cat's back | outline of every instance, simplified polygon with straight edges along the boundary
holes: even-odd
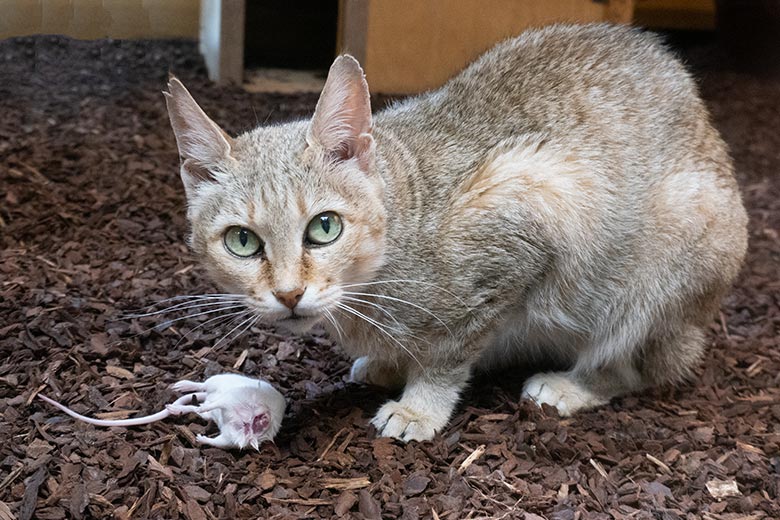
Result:
[[[734,258],[744,249],[744,215],[726,146],[713,126],[691,76],[657,36],[632,28],[608,24],[557,25],[529,31],[495,46],[441,88],[396,104],[377,116],[378,148],[385,151],[382,131],[388,129],[403,145],[385,154],[389,164],[403,165],[387,170],[398,186],[411,179],[419,205],[415,210],[437,223],[471,207],[466,199],[474,195],[482,207],[514,208],[545,228],[551,243],[587,227],[598,239],[575,247],[573,239],[563,238],[560,247],[575,250],[621,250],[612,257],[617,262],[632,248],[650,250],[665,236],[695,239],[705,227],[713,234],[721,234],[736,244]],[[532,186],[549,186],[553,195],[536,202],[527,195]],[[543,224],[538,216],[553,206],[550,221]],[[719,210],[718,227],[706,219]],[[498,197],[486,204],[483,190]],[[693,225],[690,216],[695,211],[703,214]]]
[[[484,54],[442,88],[439,96],[432,95],[433,104],[442,103],[451,108],[458,107],[470,111],[509,104],[522,107],[532,114],[541,112],[533,107],[558,108],[573,112],[583,101],[596,105],[633,100],[633,104],[672,92],[678,97],[697,97],[694,83],[679,61],[665,46],[657,35],[626,26],[607,24],[583,25],[555,25],[527,31],[519,36],[500,43]]]
[[[536,131],[572,145],[618,147],[633,143],[632,152],[641,153],[675,141],[682,150],[694,140],[706,138],[695,127],[707,119],[707,113],[698,96],[695,84],[680,62],[665,47],[657,36],[633,28],[608,24],[556,25],[530,30],[517,37],[498,44],[439,89],[397,104],[378,115],[377,122],[406,137],[411,146],[440,146],[461,151],[460,163],[478,162],[482,151],[509,137]]]

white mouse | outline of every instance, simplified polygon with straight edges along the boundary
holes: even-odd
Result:
[[[250,446],[258,450],[261,443],[266,440],[272,440],[280,428],[286,406],[285,400],[281,393],[265,381],[236,374],[220,374],[208,378],[203,383],[184,380],[170,386],[174,391],[187,393],[161,411],[152,415],[120,420],[103,420],[84,416],[41,394],[37,396],[76,419],[98,426],[121,427],[147,424],[161,420],[173,415],[188,413],[195,413],[207,420],[215,421],[221,433],[212,438],[201,435],[195,436],[198,442],[221,448],[243,448]],[[199,404],[191,404],[194,397]]]

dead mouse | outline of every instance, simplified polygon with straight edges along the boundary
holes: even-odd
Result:
[[[197,435],[196,440],[201,443],[222,448],[243,448],[250,446],[258,450],[261,443],[266,440],[272,440],[280,428],[286,405],[285,399],[279,391],[265,381],[235,374],[218,374],[210,377],[203,383],[184,380],[174,383],[171,387],[174,391],[187,393],[163,410],[152,415],[119,420],[102,420],[84,416],[43,395],[37,394],[40,398],[79,420],[98,426],[117,426],[121,427],[141,425],[158,421],[173,415],[188,413],[195,413],[207,420],[215,421],[221,433],[213,438]],[[194,396],[199,404],[191,404]]]

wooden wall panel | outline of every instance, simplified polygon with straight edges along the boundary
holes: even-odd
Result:
[[[565,21],[578,22],[602,21],[615,16],[630,20],[632,0],[614,0],[610,2],[596,2],[586,0],[342,0],[341,50],[355,55],[364,65],[370,86],[375,92],[396,93],[410,93],[437,87],[479,55],[499,41],[518,34],[527,28]],[[614,1],[621,4],[618,8],[608,9]]]
[[[200,0],[0,0],[0,39],[33,34],[61,34],[81,39],[112,38],[197,38],[199,29]]]

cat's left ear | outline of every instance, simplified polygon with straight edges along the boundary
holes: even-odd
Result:
[[[307,143],[311,146],[321,146],[335,160],[357,159],[359,165],[365,170],[368,166],[374,142],[372,135],[372,121],[369,90],[363,70],[356,59],[349,55],[340,55],[334,62],[329,71],[325,85],[316,107],[307,136]]]

